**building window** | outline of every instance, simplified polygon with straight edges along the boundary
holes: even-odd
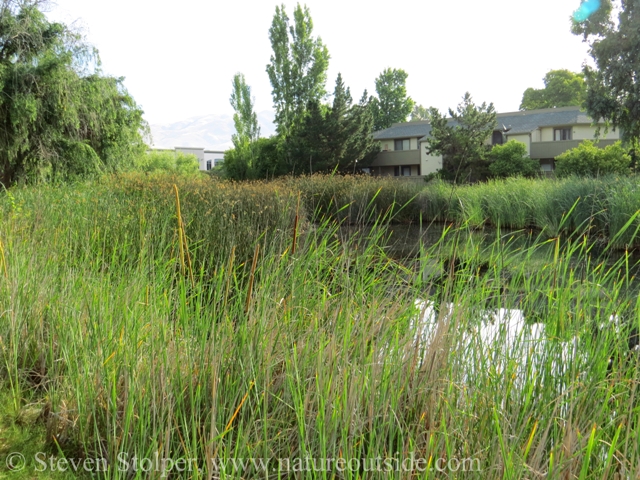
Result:
[[[214,164],[216,167],[222,164],[223,163],[223,159],[215,159],[214,162]]]
[[[211,160],[207,160],[206,163],[206,170],[211,170],[212,168],[212,162]]]
[[[394,168],[394,176],[411,176],[411,166],[397,166],[395,167]]]
[[[493,131],[492,138],[492,145],[502,145],[504,142],[503,135],[501,131]]]
[[[399,139],[394,141],[394,150],[398,151],[399,150],[409,150],[410,148],[410,140],[408,139]]]
[[[572,138],[572,129],[570,128],[557,128],[555,129],[554,130],[554,141],[571,140]]]

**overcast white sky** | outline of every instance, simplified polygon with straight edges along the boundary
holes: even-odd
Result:
[[[517,110],[524,90],[528,87],[542,88],[542,77],[551,69],[567,68],[578,72],[587,57],[587,45],[570,32],[570,16],[579,6],[581,0],[515,0],[493,1],[465,0],[396,0],[388,2],[352,0],[306,0],[314,25],[314,34],[321,37],[331,56],[326,90],[332,91],[337,73],[341,72],[355,99],[359,98],[365,88],[375,94],[374,79],[387,67],[405,69],[408,73],[408,94],[419,104],[445,109],[456,105],[468,90],[476,102],[493,102],[499,112]],[[126,77],[125,85],[144,110],[148,123],[171,123],[198,115],[232,113],[229,103],[232,76],[243,71],[252,90],[258,111],[272,109],[271,88],[265,69],[271,54],[268,32],[276,5],[283,2],[271,0],[56,0],[49,13],[50,18],[67,23],[78,22],[89,42],[100,50],[104,73]],[[283,1],[290,18],[296,2]]]

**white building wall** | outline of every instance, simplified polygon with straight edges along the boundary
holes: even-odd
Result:
[[[531,138],[529,134],[525,134],[517,134],[511,135],[507,134],[507,140],[515,140],[525,144],[526,145],[526,149],[527,155],[530,155],[531,150],[530,147],[530,143]]]
[[[554,140],[553,135],[554,128],[552,127],[543,127],[539,130],[541,131],[540,141],[545,142],[552,141]]]
[[[576,140],[595,139],[596,127],[585,125],[578,125],[573,127],[573,139]],[[604,126],[601,126],[600,133],[600,138],[605,139],[617,140],[620,139],[620,134],[617,128],[615,132],[610,129],[605,136],[604,130]]]
[[[420,147],[421,155],[421,175],[427,175],[435,172],[442,169],[442,156],[438,156],[432,155],[427,154],[425,146],[425,142],[421,142],[421,149]]]
[[[224,151],[214,151],[204,150],[204,166],[200,170],[207,170],[207,162],[211,161],[211,168],[215,168],[217,166],[221,165],[224,159]]]

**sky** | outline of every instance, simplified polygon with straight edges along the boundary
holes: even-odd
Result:
[[[375,78],[386,68],[402,68],[408,73],[407,92],[419,105],[435,107],[443,111],[458,104],[468,90],[476,103],[493,102],[498,112],[517,111],[526,87],[543,88],[543,76],[550,70],[564,68],[578,72],[588,56],[588,48],[581,38],[571,34],[571,15],[580,5],[580,0],[516,0],[494,1],[466,0],[396,0],[389,2],[350,0],[307,0],[316,36],[320,36],[330,53],[327,89],[331,93],[339,71],[356,100],[366,88],[370,94],[375,93]],[[296,2],[267,0],[107,0],[56,0],[48,9],[49,19],[72,24],[83,32],[87,41],[99,50],[104,73],[125,78],[125,86],[145,112],[145,118],[151,124],[168,124],[201,115],[233,113],[229,100],[234,73],[243,72],[252,90],[256,111],[273,110],[270,83],[265,69],[272,53],[268,33],[276,6],[283,3],[291,19]]]

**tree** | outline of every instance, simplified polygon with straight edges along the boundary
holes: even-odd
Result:
[[[428,120],[428,108],[424,107],[421,105],[415,104],[410,119],[411,122],[416,121],[423,121]]]
[[[542,89],[529,88],[525,90],[519,110],[529,110],[547,108],[582,105],[585,99],[586,91],[586,86],[583,75],[572,72],[568,70],[562,69],[560,70],[552,70],[547,73],[544,78],[545,87]]]
[[[490,163],[489,170],[493,176],[503,178],[516,176],[531,177],[535,176],[540,170],[540,166],[538,161],[529,158],[525,144],[514,140],[511,140],[506,143],[501,145],[494,145],[489,154]]]
[[[235,111],[233,118],[236,132],[232,137],[235,152],[233,157],[236,162],[234,166],[237,170],[235,174],[236,178],[251,178],[253,174],[254,164],[256,158],[255,145],[256,140],[259,138],[260,130],[256,113],[254,111],[250,88],[246,83],[243,73],[238,73],[234,76],[233,83],[233,90],[230,98],[230,102]]]
[[[414,102],[411,98],[407,96],[406,85],[406,80],[408,75],[403,69],[394,69],[386,68],[379,76],[375,82],[377,97],[373,99],[372,107],[374,114],[374,130],[378,131],[389,127],[396,122],[405,122],[408,116],[412,111],[414,106]]]
[[[137,162],[137,168],[142,171],[147,173],[162,172],[172,172],[187,175],[197,174],[199,171],[199,163],[198,159],[195,155],[172,151],[152,151],[142,155]]]
[[[344,85],[341,74],[338,74],[333,95],[333,102],[331,106],[322,105],[316,102],[312,102],[309,107],[309,114],[306,118],[304,126],[300,136],[300,157],[309,159],[309,173],[324,171],[331,171],[335,169],[345,172],[352,172],[359,168],[369,165],[379,150],[379,146],[372,136],[373,128],[373,117],[369,103],[368,95],[366,90],[357,104],[353,105],[350,89]]]
[[[62,24],[49,22],[39,8],[44,2],[36,0],[0,0],[0,183],[8,186],[19,180],[36,181],[40,179],[65,180],[129,168],[146,149],[143,138],[148,129],[142,118],[142,112],[123,86],[123,79],[103,76],[98,69],[99,59],[97,52],[83,43],[79,35],[75,34]]]
[[[576,147],[556,157],[556,167],[555,172],[558,177],[564,177],[572,175],[589,176],[596,176],[610,174],[628,174],[630,171],[631,157],[619,141],[602,149],[597,146],[592,140],[585,140]]]
[[[590,54],[595,62],[595,68],[585,64],[583,71],[585,76],[587,86],[586,109],[595,122],[602,120],[615,128],[620,128],[623,140],[636,146],[640,135],[640,6],[637,1],[625,0],[616,1],[602,0],[600,8],[589,16],[585,15],[581,17],[582,11],[576,12],[572,30],[574,34],[583,36],[583,40],[590,44]],[[617,11],[617,20],[614,16]]]
[[[327,48],[320,39],[312,36],[313,24],[308,8],[297,5],[294,11],[294,24],[290,25],[283,5],[276,8],[269,34],[273,52],[266,69],[272,86],[272,95],[276,112],[275,121],[278,133],[285,138],[289,136],[296,124],[302,121],[309,102],[320,101],[325,95],[326,72],[328,67],[329,55]]]
[[[274,136],[267,138],[259,138],[250,144],[255,156],[255,160],[251,174],[251,178],[272,178],[290,173],[286,163],[283,159],[283,150],[281,138],[278,136]],[[247,179],[247,171],[245,159],[237,149],[233,148],[226,151],[224,155],[224,161],[222,165],[222,172],[225,178],[236,180],[242,180]]]
[[[477,106],[473,103],[471,95],[467,92],[455,111],[449,109],[450,120],[441,114],[438,110],[432,107],[428,110],[431,123],[430,137],[426,140],[427,153],[431,155],[443,155],[443,168],[440,175],[445,179],[459,183],[484,179],[488,174],[488,148],[485,144],[485,140],[491,135],[496,126],[496,113],[492,103]]]

